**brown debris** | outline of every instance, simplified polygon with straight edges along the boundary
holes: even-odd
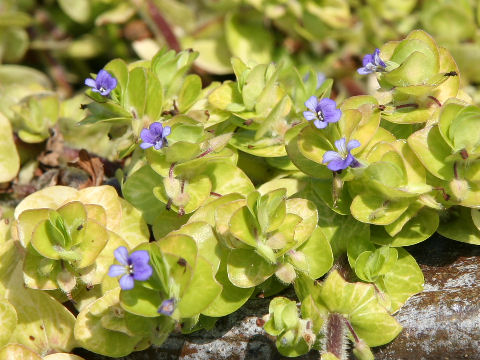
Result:
[[[78,188],[84,188],[92,186],[98,186],[103,183],[104,175],[104,167],[102,162],[99,157],[91,157],[86,150],[82,149],[79,153],[78,159],[74,160],[75,161],[69,163],[69,165],[80,169],[88,173],[90,178],[83,184]]]

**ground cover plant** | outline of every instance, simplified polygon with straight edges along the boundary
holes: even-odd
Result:
[[[269,312],[260,321],[282,355],[294,357],[316,350],[321,360],[348,359],[350,350],[357,359],[374,359],[371,348],[389,343],[403,330],[394,315],[410,297],[422,291],[425,277],[407,247],[424,241],[436,232],[456,241],[480,245],[480,108],[476,106],[478,73],[465,62],[479,55],[474,47],[479,9],[473,2],[429,1],[373,1],[291,1],[109,1],[105,0],[47,1],[41,5],[28,0],[0,3],[0,164],[1,200],[0,248],[0,359],[80,359],[71,353],[75,347],[115,358],[162,344],[172,332],[190,333],[213,328],[217,320],[240,309],[253,296],[270,297]],[[296,298],[281,296],[287,287],[294,287]],[[448,21],[454,31],[445,31],[443,21]],[[136,34],[118,36],[125,28]]]

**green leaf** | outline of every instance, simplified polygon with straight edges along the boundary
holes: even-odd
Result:
[[[89,305],[80,312],[75,323],[74,334],[79,345],[88,350],[103,355],[113,357],[121,357],[130,354],[134,349],[136,345],[141,339],[141,337],[128,335],[121,332],[109,330],[104,328],[101,321],[103,313],[109,310],[110,307],[118,304],[120,288],[108,291],[100,298]]]
[[[145,111],[147,96],[147,70],[138,66],[129,72],[128,82],[125,96],[126,98],[124,107],[129,113],[133,114],[134,118],[142,119]]]
[[[320,228],[317,228],[309,239],[300,247],[295,250],[296,252],[300,252],[304,254],[308,265],[308,274],[312,279],[316,279],[322,276],[329,271],[333,264],[333,255],[330,244],[322,232]]]
[[[407,251],[402,248],[398,248],[398,259],[395,264],[383,277],[380,286],[389,296],[391,303],[391,312],[395,313],[413,295],[422,291],[424,283],[424,277],[420,268],[415,260]]]
[[[220,265],[221,257],[221,247],[210,225],[205,222],[190,222],[184,225],[178,230],[173,232],[172,234],[181,234],[189,236],[195,240],[198,249],[198,253],[210,263],[215,275]]]
[[[125,198],[134,206],[141,211],[148,224],[153,224],[157,216],[165,210],[165,204],[158,200],[153,194],[153,189],[157,186],[162,183],[163,179],[160,175],[158,175],[150,166],[146,165],[141,168],[129,176],[122,187],[122,192]]]
[[[73,2],[66,0],[58,0],[58,3],[61,9],[71,18],[75,21],[80,23],[84,23],[88,21],[90,17],[91,8],[89,0],[80,0]]]
[[[183,113],[187,111],[196,101],[200,95],[202,89],[202,85],[201,78],[197,75],[192,74],[186,77],[178,96],[178,105],[179,111]]]
[[[322,134],[319,130],[310,126],[306,126],[299,134],[297,144],[300,151],[303,156],[312,161],[318,164],[323,164],[323,156],[325,152],[333,149],[333,147],[330,143]]]
[[[312,233],[315,229],[318,221],[318,216],[317,209],[314,203],[308,200],[303,199],[299,198],[294,198],[286,200],[286,213],[291,214],[297,215],[301,217],[301,221],[295,228],[294,240],[300,245],[309,238]]]
[[[10,344],[0,348],[0,358],[7,360],[14,360],[18,359],[25,360],[42,360],[42,358],[33,351],[22,345],[18,344]],[[75,360],[77,359],[72,359]]]
[[[216,280],[222,286],[222,290],[219,296],[212,301],[207,308],[202,311],[202,314],[213,317],[219,317],[228,315],[239,309],[250,297],[255,289],[254,287],[246,288],[241,288],[236,286],[231,283],[228,277],[226,261],[222,261],[219,269],[216,275]]]
[[[235,249],[229,252],[227,263],[228,263],[227,268],[228,276],[231,282],[236,286],[243,288],[249,288],[260,284],[270,277],[276,271],[276,265],[271,264],[268,262],[261,256],[250,250],[242,249]]]
[[[162,85],[159,80],[153,72],[147,70],[146,74],[147,78],[146,99],[145,110],[145,114],[148,118],[151,123],[159,120],[162,114],[162,110],[164,105],[163,100],[163,89]]]
[[[219,109],[223,110],[227,110],[227,108],[233,104],[237,104],[238,110],[235,111],[243,111],[244,109],[242,96],[238,89],[238,87],[236,83],[230,81],[226,81],[221,85],[214,90],[208,97],[209,103]]]
[[[355,197],[351,205],[352,216],[361,222],[379,225],[386,225],[390,224],[400,217],[407,209],[409,205],[409,201],[403,200],[393,201],[385,199],[384,197],[368,193],[361,193]]]
[[[453,162],[446,160],[451,154],[451,150],[447,143],[443,139],[437,126],[428,126],[423,129],[416,132],[408,138],[408,143],[410,147],[417,156],[425,168],[434,175],[439,178],[445,180],[449,180],[453,178]]]
[[[123,60],[119,59],[114,59],[109,62],[105,65],[104,70],[108,71],[112,76],[116,78],[117,82],[117,87],[112,91],[120,93],[120,102],[123,107],[125,104],[125,94],[127,86],[128,80],[129,75],[127,65]]]
[[[75,318],[72,313],[56,300],[45,292],[30,289],[25,287],[23,282],[22,261],[21,255],[17,250],[13,241],[9,241],[0,245],[0,256],[2,260],[0,267],[0,292],[3,292],[6,299],[16,310],[18,321],[14,331],[10,335],[9,341],[13,343],[24,344],[37,353],[62,352],[70,352],[76,344],[73,335],[73,329]]]
[[[165,237],[160,240],[158,244],[163,253],[167,253],[175,255],[181,258],[185,259],[187,264],[194,268],[197,260],[198,249],[195,240],[191,237],[186,235],[180,234],[173,234]]]
[[[244,206],[234,212],[230,219],[229,224],[229,230],[233,236],[246,244],[251,246],[255,248],[259,239],[259,235],[261,235],[261,230],[259,225],[248,209],[248,208]]]
[[[207,308],[212,301],[222,292],[222,287],[215,279],[211,264],[201,256],[198,256],[192,279],[189,284],[187,289],[184,293],[178,304],[178,309],[182,318],[191,317],[200,313]]]
[[[144,317],[160,317],[158,310],[164,299],[159,291],[146,288],[140,284],[136,283],[134,288],[130,290],[120,291],[120,304],[124,310],[136,315]]]
[[[355,272],[360,279],[369,282],[375,282],[379,276],[383,275],[390,270],[392,266],[394,266],[397,260],[398,254],[396,249],[385,246],[372,251],[366,251],[362,253],[357,257],[354,268]]]
[[[0,134],[0,182],[6,182],[12,180],[17,174],[20,167],[20,159],[17,152],[13,138],[12,128],[7,118],[0,113]]]
[[[418,243],[427,239],[435,233],[439,225],[439,218],[438,214],[435,210],[427,208],[423,208],[404,224],[399,232],[393,235],[389,235],[386,230],[388,226],[393,226],[395,222],[385,227],[386,228],[377,226],[371,227],[371,241],[380,245],[387,245],[395,247],[406,246],[412,245]],[[404,213],[395,221],[397,222],[402,220]]]
[[[0,348],[7,344],[11,336],[17,325],[17,314],[13,305],[3,298],[0,302],[0,326],[1,324],[0,331]]]
[[[257,218],[263,233],[271,232],[279,228],[282,224],[285,218],[286,212],[286,204],[285,200],[286,196],[286,189],[281,188],[270,192],[260,197],[257,201]]]
[[[480,245],[480,230],[476,227],[471,215],[471,209],[459,206],[450,208],[446,214],[445,221],[441,221],[437,231],[439,234],[448,238],[454,240],[471,244]]]
[[[225,30],[226,40],[231,53],[244,61],[252,60],[258,63],[269,63],[271,60],[271,56],[273,49],[273,38],[270,32],[264,26],[260,17],[250,12],[246,14],[235,14],[231,13],[226,16],[225,21]]]
[[[347,316],[358,336],[364,340],[370,346],[377,346],[385,344],[393,340],[400,332],[402,327],[386,310],[379,302],[375,294],[374,286],[361,283],[348,283],[339,275],[337,271],[332,272],[321,286],[320,294],[322,302],[325,304],[330,312],[336,312]]]

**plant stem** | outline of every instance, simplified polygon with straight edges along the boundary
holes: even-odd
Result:
[[[327,326],[327,342],[326,346],[328,352],[330,352],[340,359],[344,359],[344,344],[345,328],[345,324],[344,319],[342,315],[337,313],[333,313],[329,315]]]
[[[181,50],[180,45],[171,27],[161,13],[155,4],[152,0],[147,0],[147,5],[150,16],[157,28],[162,34],[166,42],[170,48],[178,52]]]

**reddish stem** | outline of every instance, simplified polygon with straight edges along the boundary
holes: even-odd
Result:
[[[428,98],[429,98],[435,102],[440,108],[442,105],[438,99],[436,97],[432,96],[428,96]]]
[[[171,27],[165,19],[157,7],[152,0],[148,0],[147,3],[150,14],[152,19],[155,23],[160,32],[162,33],[169,47],[174,50],[178,52],[182,49]]]

